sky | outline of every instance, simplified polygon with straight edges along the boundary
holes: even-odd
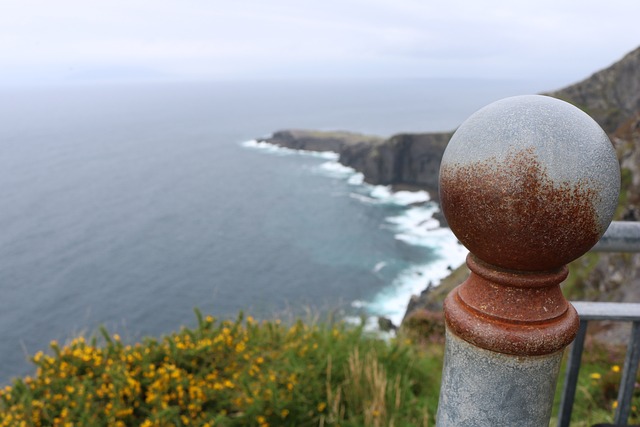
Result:
[[[324,0],[318,1],[288,0],[1,0],[0,5],[0,85],[111,80],[325,79],[428,78],[477,78],[537,80],[560,86],[580,80],[609,65],[640,45],[640,0],[509,0]]]

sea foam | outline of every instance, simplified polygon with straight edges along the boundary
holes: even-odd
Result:
[[[247,148],[258,149],[272,154],[281,155],[303,155],[313,157],[322,158],[335,161],[339,158],[339,154],[334,152],[329,151],[319,152],[293,149],[269,143],[264,141],[253,140],[249,140],[241,143],[240,145]]]
[[[439,209],[437,204],[430,201],[429,194],[425,191],[400,191],[394,192],[390,186],[372,185],[365,183],[363,174],[339,163],[337,153],[324,152],[320,153],[301,150],[294,150],[273,145],[265,142],[247,141],[242,146],[260,149],[273,154],[296,154],[324,158],[328,160],[317,167],[314,172],[334,178],[345,180],[357,189],[348,196],[363,203],[373,205],[391,205],[403,208],[399,214],[386,218],[386,224],[394,233],[394,238],[409,245],[429,248],[432,252],[432,259],[422,264],[413,265],[399,273],[392,281],[369,300],[356,300],[351,303],[351,307],[364,312],[370,316],[385,316],[397,325],[401,322],[411,296],[419,293],[429,285],[436,286],[456,268],[463,263],[468,252],[448,228],[441,227],[440,223],[433,216]],[[373,273],[378,273],[386,266],[386,262],[378,260],[372,268]],[[367,327],[377,328],[377,321],[373,318],[367,321]],[[347,321],[360,322],[358,317],[349,317]]]

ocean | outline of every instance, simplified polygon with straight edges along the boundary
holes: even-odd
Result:
[[[466,252],[451,233],[430,217],[437,209],[424,193],[391,193],[388,188],[366,185],[361,175],[340,165],[335,154],[302,153],[257,143],[255,139],[285,128],[344,130],[387,136],[397,133],[452,130],[476,109],[503,97],[545,90],[534,82],[415,79],[399,81],[305,81],[185,83],[0,88],[0,340],[0,385],[33,372],[27,357],[47,348],[51,339],[63,343],[80,334],[93,335],[101,324],[132,342],[144,336],[158,336],[195,324],[194,308],[218,318],[235,318],[240,311],[262,318],[334,314],[349,319],[383,315],[400,322],[409,298],[446,275],[449,268],[463,263]]]

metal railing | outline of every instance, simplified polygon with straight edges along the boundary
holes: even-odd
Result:
[[[634,303],[588,302],[572,302],[580,317],[580,326],[576,338],[571,347],[567,364],[558,418],[558,427],[568,427],[570,423],[581,360],[587,328],[590,321],[609,321],[632,322],[631,334],[629,340],[618,394],[616,410],[614,418],[614,426],[627,426],[640,358],[640,304]],[[592,250],[602,252],[640,252],[640,222],[612,222],[605,235]]]

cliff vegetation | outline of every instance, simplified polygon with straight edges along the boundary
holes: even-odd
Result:
[[[428,347],[416,346],[406,338],[385,341],[366,335],[361,327],[297,321],[286,325],[278,320],[258,322],[250,317],[221,322],[197,312],[198,325],[159,339],[148,339],[133,345],[123,343],[120,337],[102,330],[102,339],[77,337],[66,346],[52,341],[50,354],[38,353],[32,359],[37,369],[34,376],[16,380],[0,391],[0,426],[84,426],[89,427],[114,426],[173,427],[188,426],[211,427],[341,426],[346,427],[434,426],[439,391],[443,346],[435,341]],[[613,359],[612,352],[592,348],[583,364],[574,409],[574,427],[585,427],[597,422],[611,422],[620,370],[620,353]],[[631,423],[639,420],[640,395],[635,397]]]

